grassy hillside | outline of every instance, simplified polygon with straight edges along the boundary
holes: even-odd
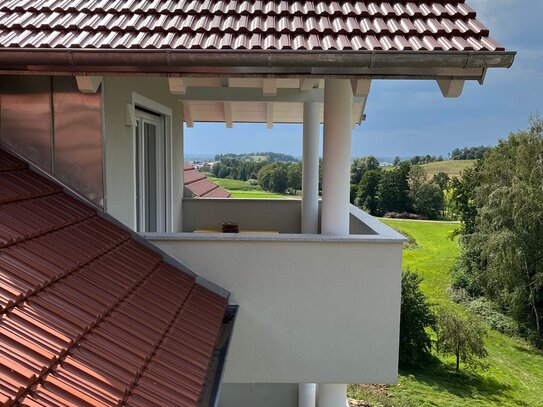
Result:
[[[259,199],[281,199],[290,198],[290,196],[286,195],[277,194],[262,190],[260,187],[256,186],[249,185],[248,182],[229,179],[223,179],[219,178],[209,177],[210,181],[211,180],[232,194],[232,198]]]
[[[440,161],[422,165],[422,166],[426,171],[429,177],[432,178],[435,174],[439,172],[443,172],[447,173],[451,177],[459,177],[461,172],[465,169],[472,166],[476,162],[473,160],[451,160],[447,161]]]
[[[419,371],[402,371],[397,385],[387,387],[385,394],[364,392],[359,396],[384,406],[463,406],[543,406],[543,353],[534,349],[523,340],[511,338],[491,330],[486,341],[489,357],[490,369],[483,371],[454,373],[453,359],[442,359],[444,365],[438,365]],[[385,220],[385,222],[401,232],[406,232],[416,240],[416,248],[404,250],[404,266],[408,266],[419,271],[424,278],[422,288],[435,306],[444,305],[459,306],[452,303],[447,294],[448,278],[448,271],[458,253],[458,243],[447,238],[457,223]]]

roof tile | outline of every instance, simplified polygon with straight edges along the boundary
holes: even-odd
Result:
[[[128,232],[97,215],[93,209],[62,192],[61,187],[29,170],[23,163],[0,150],[0,405],[52,406],[67,405],[87,406],[150,405],[195,406],[199,398],[227,304],[226,300],[198,285],[193,277],[164,262],[160,255],[132,240]],[[32,2],[36,9],[52,2]],[[31,3],[19,1],[20,7]],[[79,5],[92,3],[81,0]]]
[[[407,36],[405,41],[419,43],[418,49],[429,51],[440,48],[435,45],[444,41],[451,45],[451,50],[461,51],[474,49],[492,51],[504,49],[489,37],[488,30],[477,20],[475,11],[461,0],[359,1],[332,2],[323,0],[286,2],[279,0],[248,1],[240,0],[220,0],[213,2],[202,0],[175,2],[168,0],[97,1],[91,0],[67,1],[63,0],[27,1],[0,0],[0,47],[17,48],[150,49],[204,50],[209,49],[260,50],[348,50],[361,51],[375,49],[375,41],[369,37],[376,36],[376,41],[386,45],[381,49],[406,50],[404,41],[392,41],[382,38],[396,34],[401,28]],[[450,33],[452,26],[456,26],[459,32]],[[224,35],[228,33],[235,33],[229,39]],[[462,38],[453,41],[452,35]]]

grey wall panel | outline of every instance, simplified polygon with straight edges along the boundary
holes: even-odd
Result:
[[[298,384],[222,384],[218,407],[224,407],[298,407]]]
[[[55,175],[66,183],[103,207],[103,174],[102,151],[102,99],[100,90],[94,94],[84,94],[78,91],[74,77],[53,77],[53,101],[55,142],[54,151]]]
[[[0,140],[47,172],[51,172],[52,156],[52,143],[51,88],[51,78],[47,76],[0,76]]]

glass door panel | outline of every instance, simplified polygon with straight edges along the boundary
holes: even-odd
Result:
[[[136,123],[135,154],[136,161],[135,172],[136,230],[140,232],[166,232],[166,211],[164,207],[166,200],[165,165],[165,137],[163,117],[154,115],[138,110],[136,114],[137,119]]]

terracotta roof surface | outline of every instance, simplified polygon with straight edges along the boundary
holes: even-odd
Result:
[[[195,406],[199,398],[227,305],[226,300],[196,283],[194,278],[164,261],[160,255],[136,242],[126,230],[97,215],[93,209],[64,193],[59,185],[31,171],[25,164],[0,150],[0,405],[45,406]]]
[[[203,198],[229,198],[231,194],[209,179],[203,174],[194,168],[191,164],[185,163],[184,166],[184,178],[185,188],[188,189],[193,196]]]
[[[183,0],[0,0],[0,48],[7,48],[160,49],[191,50],[353,50],[357,51],[390,50],[500,51],[505,50],[489,37],[489,31],[476,17],[475,11],[462,0],[317,1],[249,0]]]

